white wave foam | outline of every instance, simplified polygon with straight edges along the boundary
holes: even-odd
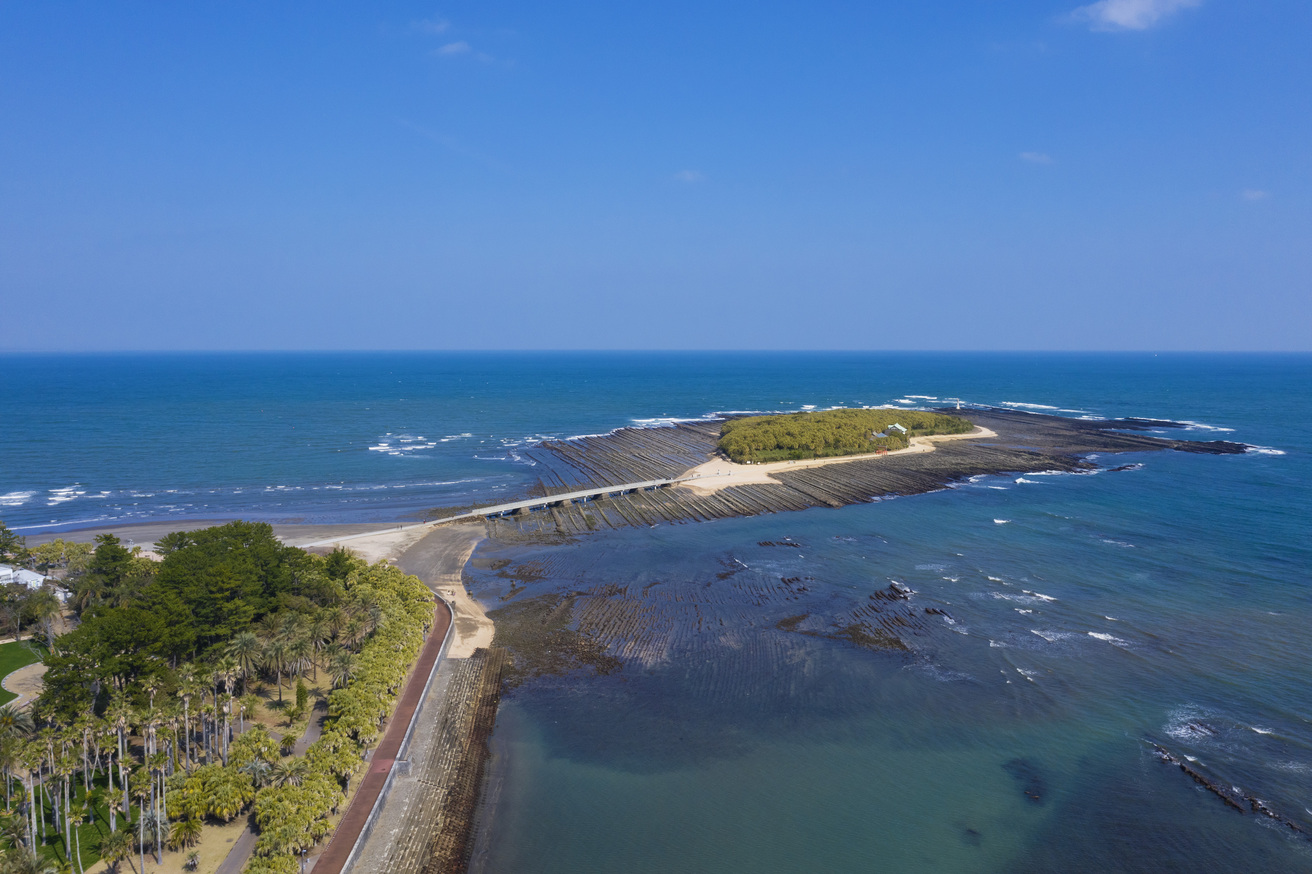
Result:
[[[1168,714],[1168,720],[1161,730],[1166,734],[1178,740],[1196,742],[1202,739],[1210,737],[1215,734],[1214,730],[1200,722],[1205,714],[1195,705],[1190,704],[1175,709]]]
[[[1256,726],[1250,726],[1251,730],[1261,735],[1273,735],[1275,734],[1274,730],[1260,727]]]
[[[1025,594],[1033,597],[1045,602],[1054,602],[1058,600],[1057,598],[1028,590],[1022,590]]]
[[[1059,408],[1055,406],[1049,405],[1020,402],[1002,402],[998,405],[1022,409],[1053,410],[1058,410]]]
[[[1010,524],[1012,520],[995,518],[993,521],[996,524],[1002,525],[1003,524]]]
[[[389,432],[378,439],[377,443],[368,447],[369,451],[382,452],[391,456],[400,456],[410,453],[435,448],[439,443],[422,436],[403,434],[393,434]]]
[[[1033,614],[1033,609],[1025,608],[1014,608],[1018,614]]]
[[[637,427],[648,428],[672,427],[678,424],[703,421],[705,419],[698,418],[676,417],[654,417],[650,418],[636,418],[630,420]]]
[[[989,642],[989,648],[1007,648],[1008,644],[990,639]]]
[[[1013,481],[1017,484],[1037,484],[1037,481],[1025,479],[1024,477],[1020,477]]]
[[[1092,631],[1087,634],[1096,639],[1115,644],[1122,645],[1126,644],[1127,642],[1110,634],[1099,632],[1092,632]]]
[[[1006,582],[1001,578],[991,576],[987,576],[987,580],[995,582]]]
[[[1130,543],[1113,539],[1103,538],[1100,542],[1110,545],[1112,545],[1123,548],[1135,548],[1135,545]]]
[[[1017,594],[1009,592],[992,592],[988,594],[995,600],[1003,600],[1031,607],[1040,605],[1051,601],[1056,600],[1047,596],[1041,596],[1034,593],[1026,592],[1023,594]]]
[[[0,506],[7,507],[17,507],[21,506],[37,494],[35,491],[15,491],[0,496]]]
[[[1249,454],[1257,454],[1277,456],[1282,456],[1287,454],[1285,451],[1269,447],[1245,444],[1245,452]]]
[[[1036,635],[1051,643],[1071,639],[1074,635],[1069,632],[1064,632],[1044,630],[1030,629],[1031,633]]]
[[[1209,425],[1202,423],[1185,420],[1181,420],[1176,423],[1185,426],[1187,430],[1226,433],[1232,433],[1236,429],[1227,427]]]
[[[1004,486],[998,486],[992,485],[987,487],[994,490],[1009,490]]]
[[[48,490],[47,502],[47,506],[53,506],[75,500],[86,495],[86,491],[81,489],[80,485]],[[139,497],[152,497],[155,495],[142,495]]]

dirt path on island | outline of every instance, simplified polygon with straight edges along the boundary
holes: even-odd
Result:
[[[687,480],[679,485],[704,495],[712,494],[728,487],[749,484],[776,484],[780,482],[772,474],[832,465],[897,457],[934,451],[936,443],[966,439],[996,438],[997,434],[988,428],[978,427],[969,433],[911,438],[909,447],[891,452],[746,465],[735,463],[723,458],[716,458],[687,470],[680,478]]]

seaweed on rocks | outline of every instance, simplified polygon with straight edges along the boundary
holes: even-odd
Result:
[[[875,650],[910,651],[910,647],[897,636],[881,628],[876,628],[865,622],[856,622],[843,627],[837,631],[823,636],[832,640],[844,641],[861,648]]]
[[[435,746],[435,752],[447,760],[444,772],[449,775],[449,782],[442,784],[443,791],[433,794],[441,799],[440,811],[436,819],[436,827],[422,870],[423,874],[464,874],[468,869],[473,847],[474,823],[490,752],[489,742],[494,728],[501,694],[501,680],[507,657],[505,650],[494,648],[490,650],[479,649],[468,661],[473,669],[473,686],[468,697],[469,702],[452,737],[454,743]],[[415,867],[397,866],[395,870],[415,870]]]
[[[511,664],[506,673],[506,684],[512,688],[532,678],[548,675],[561,675],[588,668],[603,676],[622,668],[621,660],[608,654],[604,646],[591,636],[576,629],[573,624],[574,611],[581,593],[552,593],[521,600],[488,612],[495,624],[495,643],[513,653]]]

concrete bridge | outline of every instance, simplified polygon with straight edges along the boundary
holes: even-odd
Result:
[[[448,517],[389,529],[382,529],[302,544],[301,547],[318,547],[329,546],[354,539],[399,531],[417,530],[454,522],[493,519],[528,512],[533,512],[568,503],[585,503],[610,497],[616,497],[640,491],[653,491],[683,482],[690,478],[684,477],[675,479],[662,479],[616,485],[597,487],[478,508]]]

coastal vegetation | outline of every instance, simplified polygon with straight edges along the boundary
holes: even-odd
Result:
[[[967,433],[975,427],[968,421],[957,416],[914,410],[877,408],[873,409],[842,409],[738,418],[725,421],[717,448],[735,463],[763,463],[786,460],[797,460],[891,451],[908,448],[911,436]]]
[[[114,536],[100,536],[84,567],[62,580],[76,628],[53,637],[44,690],[29,712],[0,707],[0,758],[4,787],[0,840],[5,846],[3,865],[44,858],[79,871],[96,861],[162,859],[166,850],[187,854],[202,839],[208,827],[252,812],[259,834],[248,872],[295,872],[298,854],[324,839],[369,746],[373,744],[433,620],[433,595],[420,581],[382,562],[372,566],[342,550],[322,557],[280,544],[267,524],[236,523],[167,536],[157,544],[158,562],[126,548]],[[321,725],[311,725],[317,697],[327,706]]]

